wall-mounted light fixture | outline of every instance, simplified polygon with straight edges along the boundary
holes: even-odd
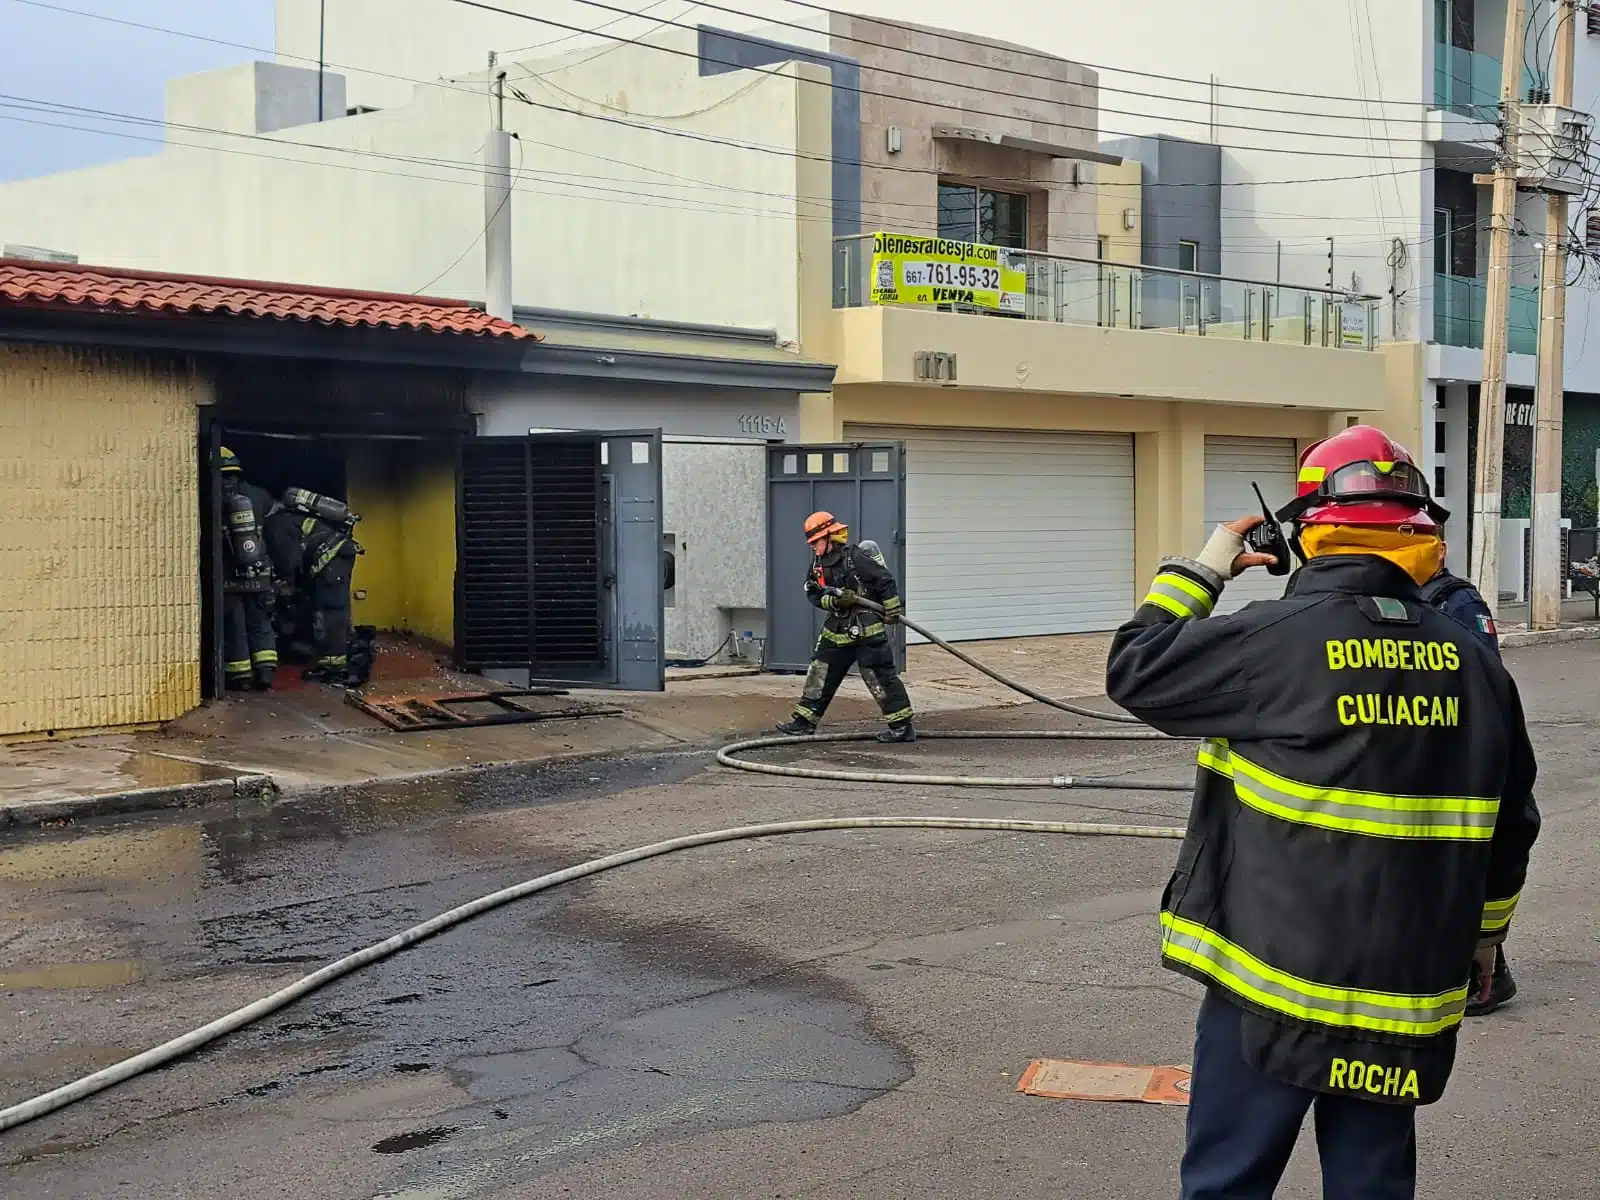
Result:
[[[1130,207],[1123,210],[1123,223],[1124,229],[1130,231],[1134,229],[1136,224],[1136,210]]]
[[[886,148],[888,154],[893,155],[901,153],[903,146],[903,137],[901,127],[891,126],[886,129]]]

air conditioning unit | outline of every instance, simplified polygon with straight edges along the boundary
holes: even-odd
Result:
[[[1529,189],[1580,196],[1586,189],[1587,154],[1594,124],[1592,115],[1556,105],[1528,105],[1521,109],[1515,160],[1519,186]]]

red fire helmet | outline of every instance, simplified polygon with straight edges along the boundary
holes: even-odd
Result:
[[[1425,477],[1404,448],[1374,426],[1356,425],[1313,445],[1301,456],[1298,475],[1298,498],[1278,514],[1280,519],[1306,524],[1334,524],[1385,527],[1411,526],[1421,531],[1438,531],[1450,515],[1432,496]]]

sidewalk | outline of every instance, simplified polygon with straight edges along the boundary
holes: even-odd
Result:
[[[505,768],[630,751],[712,746],[762,733],[788,715],[802,682],[798,675],[730,675],[726,668],[671,672],[665,693],[575,691],[555,704],[623,710],[621,715],[593,715],[531,723],[423,732],[396,732],[346,702],[341,692],[284,678],[284,688],[264,695],[246,695],[197,710],[157,732],[0,746],[0,825],[33,824],[112,813],[299,795],[347,785]],[[964,645],[964,651],[1052,696],[1075,697],[1100,694],[1109,634],[1005,640]],[[929,645],[911,646],[906,679],[919,712],[931,713],[1019,704],[1027,701]],[[857,676],[851,674],[829,713],[829,724],[870,721],[878,711]],[[446,671],[427,682],[466,690],[494,685]],[[425,686],[415,681],[387,680],[368,686],[368,693],[393,695]]]

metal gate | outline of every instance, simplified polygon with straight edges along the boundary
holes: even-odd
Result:
[[[456,605],[456,656],[459,667],[521,686],[543,683],[653,690],[664,688],[660,538],[660,434],[653,431],[616,433],[583,432],[466,439],[461,442],[458,475]]]
[[[812,554],[801,533],[807,515],[825,509],[850,526],[853,541],[876,540],[903,590],[905,586],[905,473],[903,445],[894,441],[815,445],[774,445],[768,449],[768,635],[765,666],[772,671],[805,671],[825,617],[804,595],[804,583]],[[894,634],[897,657],[903,662],[904,632],[897,629]]]

